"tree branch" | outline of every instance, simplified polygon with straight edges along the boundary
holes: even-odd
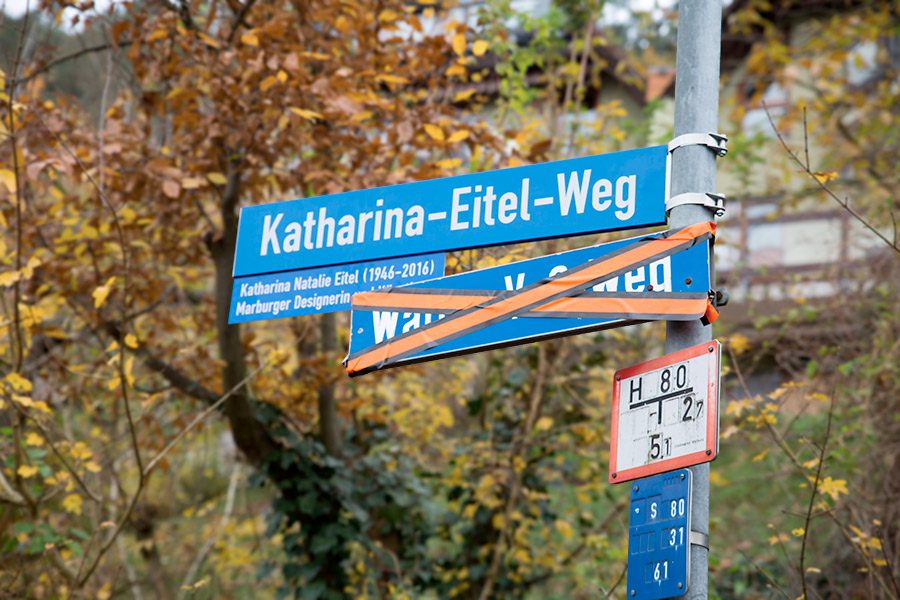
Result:
[[[509,464],[509,494],[504,511],[504,521],[503,526],[496,539],[489,568],[479,596],[479,600],[486,600],[490,598],[499,573],[501,555],[508,544],[509,532],[512,520],[512,514],[515,508],[522,487],[522,473],[516,469],[516,460],[521,454],[526,446],[527,437],[532,430],[540,410],[548,369],[545,344],[539,344],[538,349],[536,373],[530,396],[529,409],[522,430],[510,455]]]
[[[1,469],[0,471],[0,502],[6,502],[12,504],[23,506],[27,505],[25,498],[14,489],[12,488]]]
[[[47,72],[60,65],[77,59],[83,56],[94,53],[113,49],[117,46],[128,46],[132,44],[132,40],[123,40],[115,44],[109,42],[88,47],[83,48],[79,50],[50,61],[25,75],[11,81],[19,84],[23,84]]]
[[[809,527],[812,516],[813,508],[815,499],[818,494],[818,488],[824,463],[827,445],[830,438],[834,409],[835,396],[834,391],[832,391],[824,440],[820,450],[819,459],[808,505],[805,517],[804,528],[802,539],[800,557],[800,575],[804,599],[809,599],[807,584],[805,576],[805,557],[809,532]]]
[[[818,184],[819,188],[827,194],[861,224],[875,235],[882,241],[900,255],[900,246],[896,243],[890,240],[880,232],[861,215],[851,208],[848,200],[842,200],[822,181],[812,171],[797,155],[788,145],[783,136],[776,126],[767,105],[764,102],[762,105],[768,120],[780,143],[787,154],[798,166]],[[806,129],[805,120],[804,121],[804,134]]]

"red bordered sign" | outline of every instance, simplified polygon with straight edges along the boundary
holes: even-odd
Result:
[[[711,461],[716,457],[718,450],[718,416],[720,361],[720,343],[714,340],[664,356],[616,372],[613,387],[611,442],[609,483],[618,483]]]

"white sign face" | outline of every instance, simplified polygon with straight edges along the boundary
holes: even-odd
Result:
[[[614,380],[609,483],[618,483],[711,461],[715,458],[718,448],[718,421],[720,345],[714,340],[618,371]]]

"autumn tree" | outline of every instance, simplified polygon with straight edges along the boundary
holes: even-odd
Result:
[[[354,486],[375,467],[349,456],[343,440],[352,433],[353,389],[336,390],[337,334],[334,317],[323,317],[311,332],[308,321],[246,329],[226,324],[239,208],[244,204],[340,191],[445,175],[479,146],[482,166],[491,166],[495,137],[480,123],[463,124],[447,93],[467,80],[468,42],[465,24],[425,29],[421,16],[404,3],[123,3],[95,16],[89,6],[44,2],[40,14],[27,14],[18,24],[17,46],[5,72],[3,104],[3,261],[4,470],[1,477],[6,529],[4,544],[15,564],[4,575],[10,590],[41,589],[106,595],[116,580],[108,555],[123,532],[135,532],[159,594],[170,595],[154,537],[153,477],[158,470],[171,473],[173,452],[217,411],[226,419],[240,453],[280,492],[275,531],[301,524],[300,532],[285,534],[286,577],[298,589],[318,589],[322,597],[343,595],[351,540],[367,543],[400,532],[399,517],[372,531],[373,507],[352,505],[363,496]],[[69,96],[47,93],[46,82],[57,67],[90,54],[103,66],[98,120]],[[76,21],[103,41],[65,56],[35,41],[35,24],[42,17]]]

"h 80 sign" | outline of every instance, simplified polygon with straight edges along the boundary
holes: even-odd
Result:
[[[618,371],[615,376],[613,392],[611,449],[609,482],[617,483],[714,460],[718,450],[718,405],[720,346],[717,341],[712,341]]]

